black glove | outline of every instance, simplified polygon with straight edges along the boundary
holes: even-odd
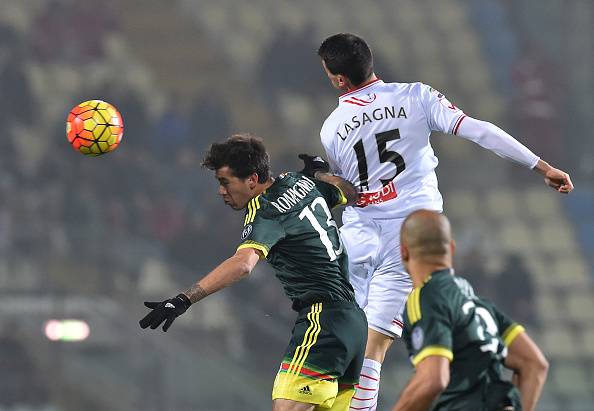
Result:
[[[313,156],[306,154],[299,154],[299,158],[303,160],[304,164],[304,167],[301,173],[309,177],[315,178],[315,172],[329,172],[330,167],[328,162],[327,162],[322,158],[318,156]]]
[[[184,313],[192,304],[188,297],[182,293],[173,298],[160,302],[144,302],[144,305],[152,310],[143,318],[139,322],[140,326],[144,329],[150,326],[151,329],[156,329],[164,320],[163,331],[166,332],[172,324],[176,317]]]

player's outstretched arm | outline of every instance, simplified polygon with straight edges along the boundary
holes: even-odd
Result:
[[[261,258],[258,250],[251,248],[241,248],[231,257],[226,260],[217,267],[184,293],[185,293],[193,304],[207,296],[216,292],[240,280],[249,274]]]
[[[167,331],[175,319],[186,311],[192,304],[197,302],[209,295],[214,293],[234,283],[248,275],[256,265],[260,258],[259,251],[252,248],[242,248],[237,251],[235,255],[227,259],[189,289],[173,298],[168,299],[161,302],[145,302],[145,306],[152,310],[143,318],[138,322],[143,329],[149,327],[156,330],[164,321],[163,331]]]
[[[339,188],[342,192],[347,200],[346,206],[356,204],[359,198],[359,194],[356,188],[349,182],[338,176],[329,173],[323,172],[315,172],[314,178],[325,182],[333,185]]]
[[[500,128],[491,123],[468,117],[463,117],[455,133],[459,136],[472,141],[504,158],[506,158],[539,172],[543,175],[546,184],[561,193],[568,193],[574,189],[569,174],[553,167],[541,159],[526,147]]]
[[[416,371],[409,383],[404,390],[392,411],[427,411],[433,402],[446,388],[449,383],[450,377],[450,364],[448,359],[444,357],[431,355],[422,360],[416,367]]]
[[[514,381],[518,387],[521,394],[522,408],[525,411],[532,411],[535,409],[548,373],[548,362],[538,347],[526,333],[522,332],[514,339],[508,348],[508,354],[504,365],[514,371]]]

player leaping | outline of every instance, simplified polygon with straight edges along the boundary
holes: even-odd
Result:
[[[236,210],[246,210],[241,242],[235,254],[223,262],[185,292],[161,302],[145,302],[151,310],[140,322],[141,327],[155,329],[163,323],[163,331],[167,331],[177,316],[183,314],[191,305],[248,275],[259,260],[266,259],[274,267],[286,293],[298,314],[287,349],[275,381],[272,394],[274,411],[312,411],[319,409],[334,411],[347,411],[358,381],[364,354],[367,324],[365,314],[357,305],[352,287],[348,282],[347,262],[336,224],[329,209],[339,204],[355,203],[357,196],[356,188],[339,177],[317,173],[320,180],[312,180],[299,173],[285,173],[274,179],[270,172],[269,157],[260,138],[247,135],[235,135],[225,141],[212,145],[203,162],[204,166],[214,171],[219,184],[219,192],[225,203]],[[303,171],[311,174],[307,166]]]
[[[361,196],[357,206],[348,207],[343,214],[342,237],[349,255],[350,278],[356,293],[357,301],[366,312],[369,325],[368,340],[359,389],[351,405],[353,410],[376,410],[381,364],[394,338],[402,334],[402,311],[412,286],[402,264],[399,249],[399,233],[402,222],[411,212],[421,208],[442,211],[442,200],[434,170],[438,162],[430,143],[430,132],[437,131],[457,135],[474,142],[504,157],[537,171],[543,175],[546,183],[561,193],[569,193],[573,188],[569,175],[544,161],[500,128],[490,123],[472,118],[466,115],[440,92],[422,83],[385,83],[374,74],[372,53],[364,40],[352,34],[336,34],[324,40],[318,51],[325,71],[334,87],[345,92],[339,99],[338,106],[326,120],[321,131],[321,137],[332,171],[359,187]],[[304,158],[314,164],[312,156]]]

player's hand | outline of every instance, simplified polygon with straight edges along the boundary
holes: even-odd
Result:
[[[303,160],[304,164],[304,167],[301,173],[309,177],[315,178],[315,172],[323,172],[327,173],[330,169],[329,163],[319,156],[314,156],[306,154],[299,154],[299,158]]]
[[[155,329],[160,326],[161,323],[165,322],[163,326],[163,331],[166,332],[177,317],[185,312],[192,304],[188,297],[182,293],[173,298],[160,302],[144,302],[144,305],[152,310],[146,316],[139,321],[140,326],[144,329],[150,326],[151,329]]]
[[[551,168],[545,172],[544,179],[545,183],[550,187],[561,193],[567,194],[572,191],[574,187],[569,175],[565,172],[561,170],[555,168]]]

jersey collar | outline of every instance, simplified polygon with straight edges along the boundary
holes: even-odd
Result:
[[[423,284],[416,288],[421,288],[427,284],[433,277],[438,276],[443,274],[447,274],[454,275],[455,273],[453,268],[448,268],[444,269],[432,272],[423,282]]]
[[[426,282],[431,278],[437,275],[443,274],[447,274],[454,275],[454,269],[452,268],[447,268],[445,269],[439,270],[434,272],[430,275],[426,281]]]
[[[382,79],[377,78],[377,79],[369,81],[370,82],[365,83],[358,87],[345,93],[344,93],[339,96],[339,100],[345,97],[351,96],[353,94],[357,92],[359,92],[374,85],[379,83],[383,83]]]

